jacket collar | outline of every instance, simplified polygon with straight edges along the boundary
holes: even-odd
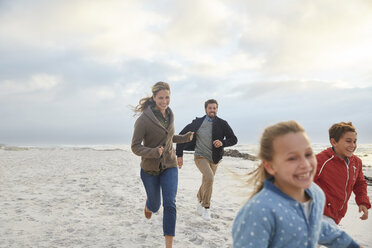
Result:
[[[210,117],[206,115],[205,119],[210,122],[214,121],[210,118]]]
[[[217,117],[219,116],[215,116],[212,120],[209,116],[205,115],[201,118],[204,120],[205,118],[206,120],[214,122],[215,121],[220,118]]]
[[[290,196],[281,191],[279,188],[274,185],[274,179],[272,178],[267,178],[269,179],[265,179],[264,184],[264,188],[273,192],[276,194],[280,195],[280,196],[293,202],[293,203],[297,203],[299,202]],[[309,188],[305,189],[305,191],[312,200],[313,198],[313,194],[311,189],[312,185]]]
[[[153,112],[151,108],[151,106],[148,106],[146,110],[142,113],[146,116],[155,124],[162,128],[166,130],[161,124],[156,117]],[[168,109],[170,116],[170,123],[173,123],[173,118],[174,118],[172,110],[168,107]],[[171,126],[170,124],[169,127]]]
[[[328,147],[326,150],[327,153],[329,157],[332,157],[333,155],[334,159],[337,159],[347,163],[348,165],[350,162],[351,157],[348,157],[347,160],[345,160],[341,157],[338,156],[334,150],[334,148],[332,147]]]

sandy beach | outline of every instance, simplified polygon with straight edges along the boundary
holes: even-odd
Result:
[[[124,146],[119,149],[100,149],[67,147],[45,148],[0,148],[0,247],[49,247],[164,247],[164,241],[162,235],[162,209],[149,220],[144,218],[143,211],[146,196],[139,175],[139,164],[140,158],[131,153],[129,146]],[[196,193],[201,181],[201,174],[193,163],[193,154],[187,153],[184,158],[184,166],[179,172],[179,181],[177,199],[177,223],[174,247],[232,247],[231,229],[234,217],[249,195],[250,189],[243,186],[242,182],[232,175],[231,171],[242,175],[251,170],[255,162],[239,158],[225,157],[216,174],[211,208],[212,220],[208,223],[196,214]],[[347,215],[341,223],[340,228],[344,229],[358,242],[365,247],[372,247],[372,216],[366,221],[361,221],[352,195]],[[372,197],[371,185],[367,188],[371,199]]]

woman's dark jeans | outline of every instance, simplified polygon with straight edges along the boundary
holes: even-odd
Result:
[[[160,189],[162,193],[163,203],[163,231],[164,235],[171,236],[175,236],[176,216],[176,198],[178,182],[178,167],[173,167],[165,170],[159,175],[154,176],[149,174],[145,172],[141,168],[141,178],[145,188],[147,196],[147,200],[146,205],[149,210],[153,212],[157,212],[159,210],[161,202],[160,195]]]

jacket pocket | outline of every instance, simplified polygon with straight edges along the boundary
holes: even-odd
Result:
[[[159,171],[159,167],[161,160],[161,158],[145,158],[142,160],[141,167],[146,171]]]

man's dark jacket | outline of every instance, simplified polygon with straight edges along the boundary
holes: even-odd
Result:
[[[224,120],[216,116],[213,120],[212,129],[212,142],[215,140],[219,140],[223,143],[222,147],[216,148],[212,145],[212,158],[214,163],[217,164],[222,158],[224,151],[224,147],[232,146],[237,143],[237,138],[228,123]],[[194,119],[191,123],[186,126],[179,134],[184,134],[188,132],[188,131],[195,132],[192,141],[185,143],[178,143],[176,147],[176,153],[177,157],[183,157],[183,150],[191,151],[195,151],[196,141],[196,133],[202,124],[207,115],[203,116],[204,117]]]

